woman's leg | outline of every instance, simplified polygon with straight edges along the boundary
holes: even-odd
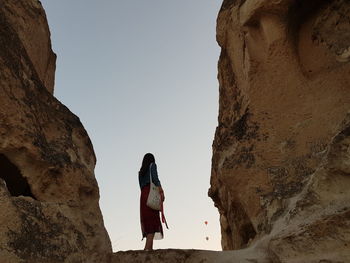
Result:
[[[146,239],[145,247],[144,250],[153,250],[153,240],[155,235],[154,233],[152,234],[147,234]]]

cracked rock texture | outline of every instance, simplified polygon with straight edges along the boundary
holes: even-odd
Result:
[[[107,262],[109,254],[112,252],[109,238],[105,228],[99,206],[99,189],[94,175],[95,157],[91,142],[78,117],[73,114],[52,95],[53,91],[56,55],[51,51],[50,35],[45,14],[40,2],[36,0],[0,0],[0,204],[1,208],[0,219],[0,261],[8,263],[75,262]]]
[[[213,145],[211,186],[209,193],[219,211],[222,235],[222,246],[224,250],[248,248],[254,251],[263,250],[269,262],[350,262],[350,63],[350,2],[345,0],[324,1],[278,0],[224,0],[217,21],[217,40],[221,48],[218,77],[220,91],[218,124]]]

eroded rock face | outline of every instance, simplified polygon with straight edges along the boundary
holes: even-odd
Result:
[[[0,202],[1,206],[0,223],[0,257],[2,262],[106,262],[111,246],[99,207],[99,190],[94,176],[95,156],[91,142],[78,117],[73,114],[52,95],[54,78],[55,56],[51,49],[49,32],[44,11],[38,0],[0,0],[0,142]]]
[[[7,22],[20,40],[39,78],[49,92],[53,94],[54,85],[55,71],[56,55],[51,51],[50,33],[46,18],[45,12],[42,7],[39,1],[10,1],[2,0],[1,5],[2,13]]]
[[[220,105],[219,112],[219,122],[214,139],[211,184],[209,193],[219,210],[222,233],[222,249],[238,249],[257,244],[265,249],[274,262],[318,262],[323,259],[328,260],[350,261],[349,245],[350,239],[349,224],[350,188],[350,123],[348,115],[350,108],[350,2],[343,0],[330,1],[264,0],[225,0],[219,13],[217,24],[217,40],[222,49],[219,62]]]

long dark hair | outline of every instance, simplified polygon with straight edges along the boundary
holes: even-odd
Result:
[[[139,176],[142,176],[146,174],[148,170],[151,163],[155,163],[155,159],[153,154],[149,153],[147,153],[143,158],[142,165],[139,172]]]

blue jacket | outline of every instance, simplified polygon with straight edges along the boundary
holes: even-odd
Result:
[[[152,182],[157,186],[161,186],[161,184],[159,180],[157,171],[157,167],[155,163],[152,163],[150,167],[151,167],[152,175]],[[148,169],[148,171],[145,175],[141,176],[139,174],[139,184],[141,189],[145,186],[149,184],[150,184],[150,169]]]

